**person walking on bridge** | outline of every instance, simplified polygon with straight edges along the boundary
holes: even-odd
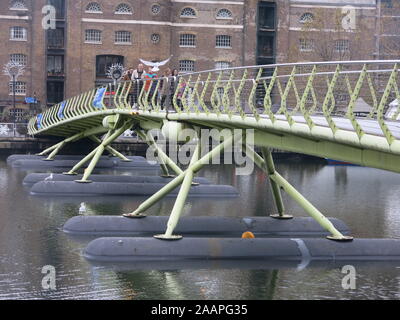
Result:
[[[171,80],[172,82],[171,73],[171,69],[167,68],[164,73],[163,76],[162,80],[160,80],[159,92],[160,98],[161,110],[164,110],[164,106],[165,107],[167,111],[170,105],[170,99],[167,98],[171,95]]]
[[[131,77],[131,79],[134,83],[133,82],[132,98],[132,102],[134,107],[138,105],[138,98],[142,89],[143,85],[143,80],[145,75],[144,66],[143,64],[139,64],[137,68],[138,69],[133,70]]]
[[[146,94],[148,98],[148,100],[147,100],[150,106],[151,106],[153,96],[157,85],[157,81],[152,79],[158,78],[157,77],[157,74],[153,69],[152,67],[149,67],[148,72],[145,73],[144,78],[145,82],[144,87],[144,94]]]

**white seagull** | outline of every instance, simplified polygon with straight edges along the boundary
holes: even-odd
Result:
[[[156,72],[160,70],[159,67],[164,65],[169,62],[173,55],[171,55],[168,59],[160,62],[152,62],[141,59],[139,59],[144,65],[153,67],[152,70],[154,72]]]
[[[87,211],[85,202],[83,202],[80,204],[79,213],[79,214],[83,215]]]

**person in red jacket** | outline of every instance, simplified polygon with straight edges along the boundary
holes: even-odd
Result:
[[[145,73],[144,78],[145,82],[144,89],[145,90],[144,94],[148,95],[148,102],[150,106],[151,106],[153,95],[155,91],[155,89],[157,85],[157,81],[151,81],[151,79],[153,79],[157,78],[157,73],[153,71],[154,70],[150,67],[149,66],[148,72]]]

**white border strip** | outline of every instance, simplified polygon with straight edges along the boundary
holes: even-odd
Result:
[[[161,25],[166,26],[183,27],[187,27],[210,28],[214,28],[235,29],[243,29],[243,25],[213,24],[205,24],[183,23],[175,23],[164,21],[165,22],[159,21],[133,20],[123,20],[105,19],[83,18],[81,22],[96,23],[101,23],[124,24],[130,24],[153,25]]]
[[[307,8],[312,8],[316,7],[319,8],[338,9],[342,9],[345,5],[340,6],[336,5],[328,5],[310,4],[306,5],[300,4],[290,4],[290,7]],[[358,5],[356,4],[352,4],[353,7],[358,10],[364,10],[362,9],[369,10],[376,10],[377,8],[375,7]]]
[[[215,4],[220,5],[218,4],[236,5],[244,5],[244,2],[225,1],[200,0],[201,1],[185,0],[171,0],[171,2],[182,3],[196,3],[211,4]]]
[[[0,15],[0,19],[17,20],[29,20],[29,17],[27,16],[20,16],[4,15]]]

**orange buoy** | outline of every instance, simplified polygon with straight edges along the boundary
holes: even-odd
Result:
[[[241,238],[244,239],[254,239],[255,237],[255,235],[251,232],[247,231],[249,232],[245,232],[243,233]]]

